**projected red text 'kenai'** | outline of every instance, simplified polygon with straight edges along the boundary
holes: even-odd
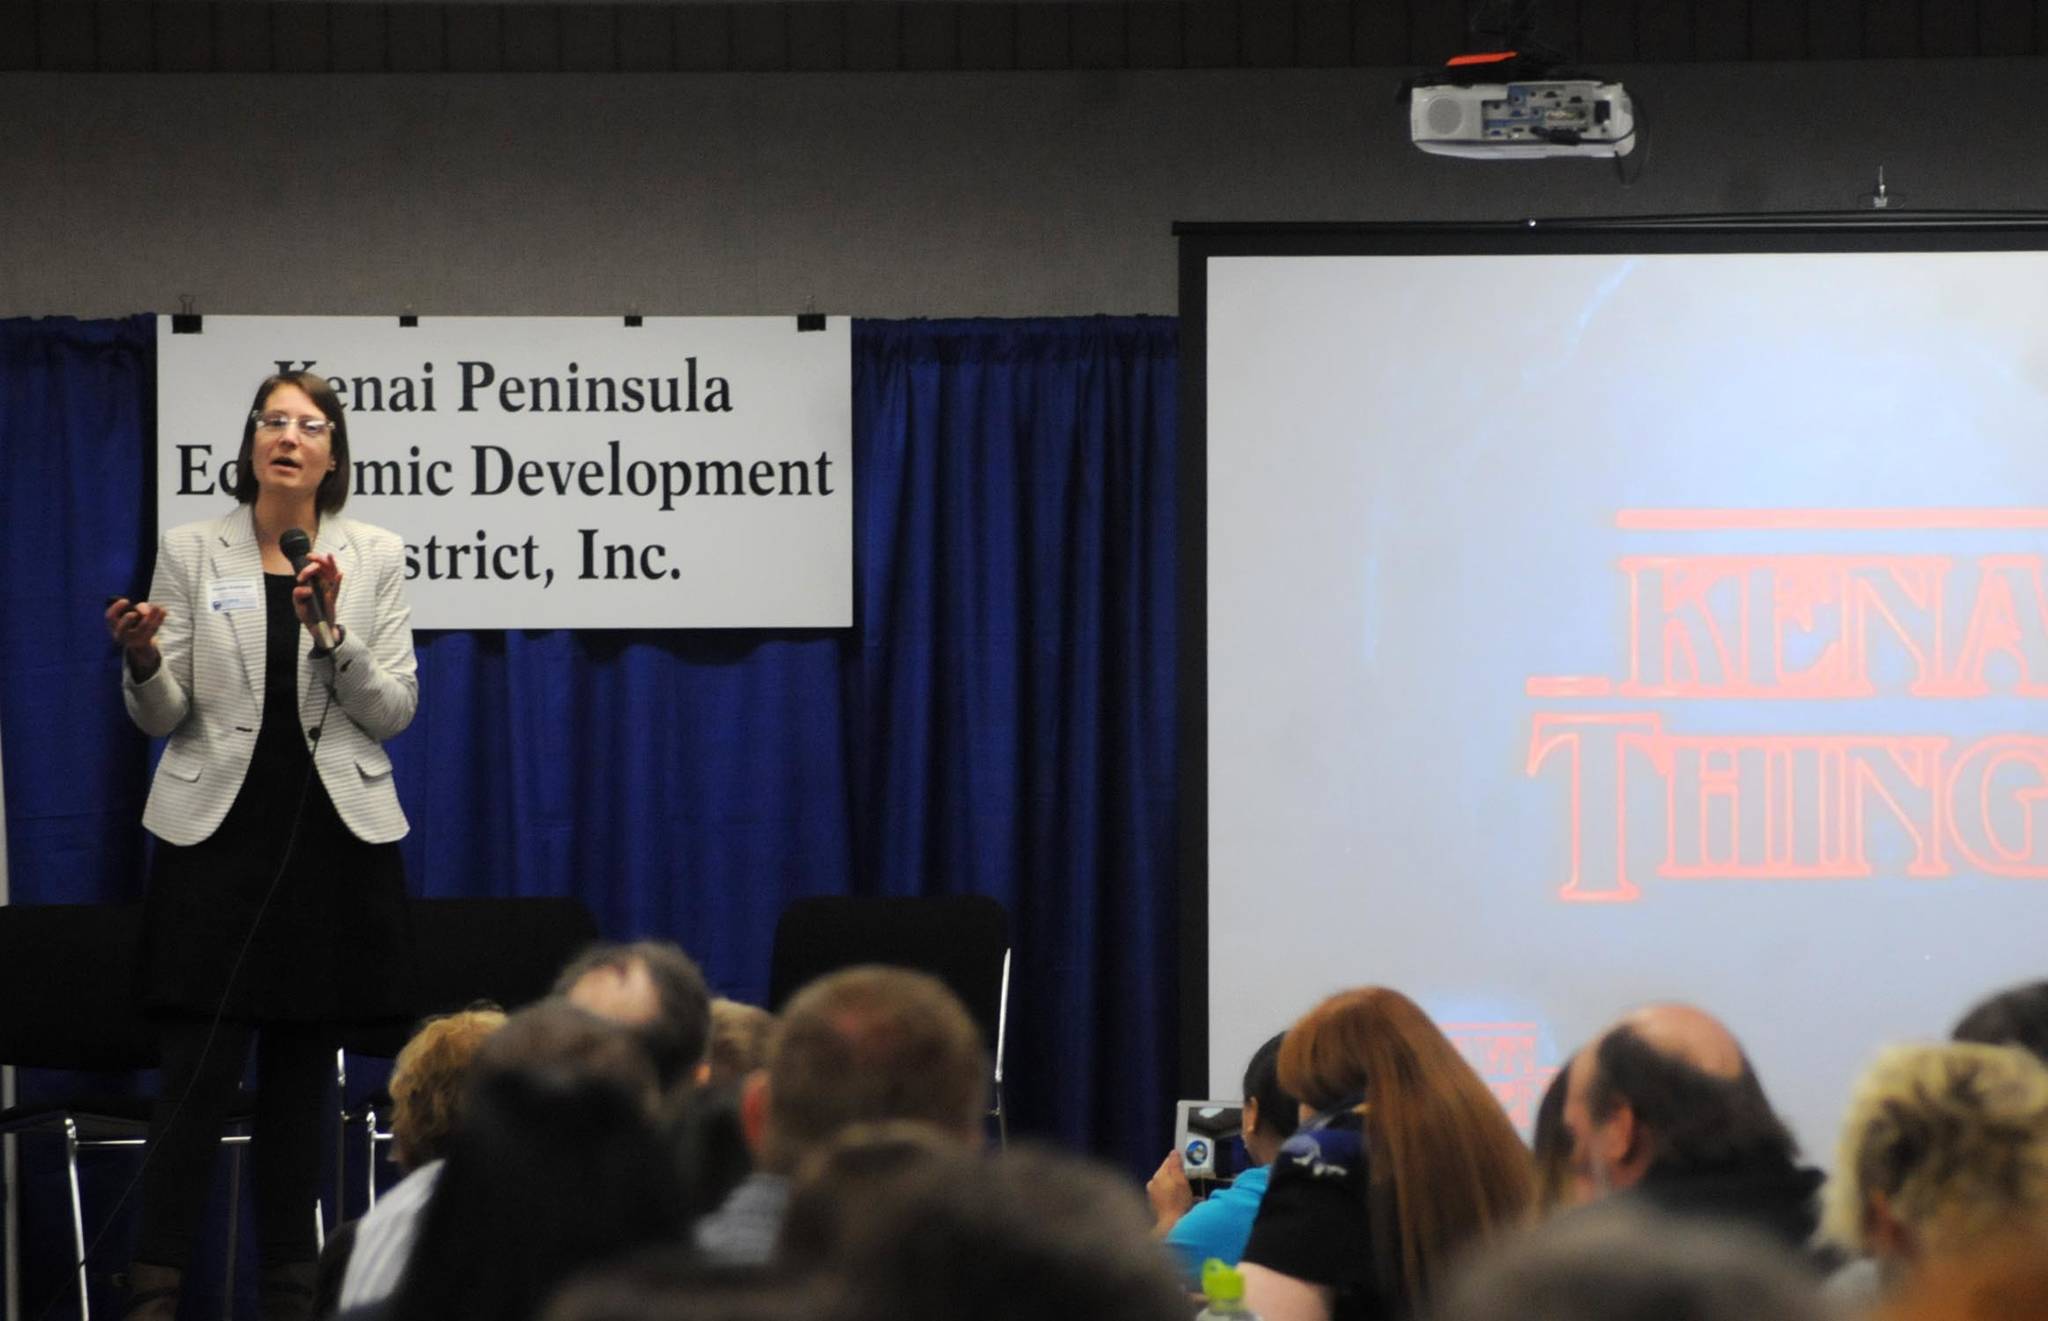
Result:
[[[2033,718],[1965,736],[1931,724],[1933,731],[1789,732],[1772,726],[1770,703],[1797,702],[1900,704],[2030,703],[2048,697],[2048,598],[2038,540],[2048,524],[2046,509],[1870,510],[1624,510],[1616,518],[1624,531],[1682,533],[1896,532],[1934,549],[1900,553],[1629,554],[1617,561],[1628,601],[1624,674],[1541,676],[1526,681],[1528,697],[1573,705],[1534,713],[1525,770],[1564,787],[1569,817],[1569,871],[1558,893],[1573,901],[1634,901],[1646,868],[1659,878],[1826,879],[1871,876],[1881,849],[1906,876],[2048,877],[2048,744]],[[1681,703],[1739,703],[1761,730],[1689,734],[1669,728],[1660,710],[1612,710],[1612,699]],[[1942,535],[1960,533],[1976,546],[2009,538],[2013,548],[1940,554]]]

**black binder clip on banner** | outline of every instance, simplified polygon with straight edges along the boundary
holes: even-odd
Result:
[[[171,328],[173,334],[203,334],[203,318],[193,310],[194,298],[190,295],[179,295],[180,311],[171,316]]]
[[[798,333],[809,332],[823,332],[826,328],[826,316],[816,310],[816,301],[814,297],[806,299],[805,308],[796,316]]]

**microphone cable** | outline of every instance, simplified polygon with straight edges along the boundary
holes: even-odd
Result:
[[[213,1046],[237,980],[265,916],[294,853],[317,768],[318,743],[335,699],[335,689],[331,681],[322,681],[327,694],[320,718],[309,734],[313,744],[283,853],[233,963],[183,1094],[173,1104],[161,1130],[167,1135],[174,1127],[203,1072],[205,1061]],[[101,1227],[67,1273],[67,1278],[34,1315],[35,1321],[44,1321],[74,1285],[82,1290],[90,1286],[84,1277],[88,1265],[137,1188],[158,1150],[159,1142],[147,1142],[142,1162],[106,1215]]]

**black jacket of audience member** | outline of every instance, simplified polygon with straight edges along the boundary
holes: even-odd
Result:
[[[1654,1166],[1630,1196],[1667,1215],[1739,1222],[1795,1252],[1806,1251],[1819,1222],[1818,1191],[1824,1179],[1821,1172],[1783,1158],[1718,1169],[1692,1170],[1660,1170]]]
[[[1287,1141],[1272,1164],[1272,1174],[1242,1260],[1333,1290],[1332,1321],[1375,1321],[1400,1315],[1400,1308],[1387,1297],[1383,1281],[1393,1272],[1391,1264],[1375,1263],[1370,1246],[1371,1199],[1375,1194],[1368,1165],[1367,1146],[1361,1118],[1354,1109],[1317,1115]]]

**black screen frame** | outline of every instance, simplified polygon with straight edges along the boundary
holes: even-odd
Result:
[[[1180,1095],[1204,1097],[1209,1089],[1207,522],[1207,276],[1211,258],[1288,256],[1605,255],[2031,251],[2048,250],[2048,212],[1857,212],[1533,219],[1489,222],[1256,223],[1177,223],[1179,319],[1177,626],[1177,908]]]

